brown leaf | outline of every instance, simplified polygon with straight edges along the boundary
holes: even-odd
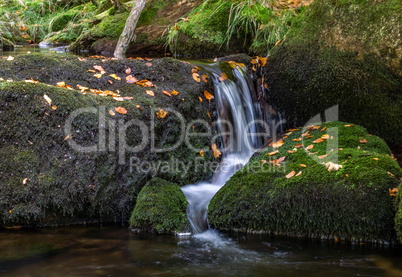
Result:
[[[171,97],[172,96],[170,92],[166,90],[162,90],[162,93],[166,95]]]
[[[125,108],[121,107],[115,107],[115,109],[118,113],[123,114],[127,114],[127,110]]]
[[[294,176],[295,175],[295,171],[291,171],[290,173],[286,175],[287,180],[288,179]]]
[[[212,148],[215,159],[219,157],[221,154],[221,153],[217,148],[216,144],[214,144],[210,147]]]
[[[179,94],[179,92],[175,90],[172,90],[171,94],[175,96]]]
[[[129,84],[135,83],[139,82],[138,81],[136,78],[131,75],[127,75],[129,76],[126,76],[126,83],[131,83]]]
[[[307,150],[311,150],[314,146],[315,145],[310,145],[305,148]]]
[[[193,73],[192,76],[195,81],[200,82],[200,78],[198,73]]]
[[[151,84],[153,83],[147,80],[142,80],[135,83],[137,84],[137,85],[145,87],[152,87],[155,85]]]
[[[266,155],[271,156],[276,154],[280,152],[277,150],[272,152],[266,154]]]

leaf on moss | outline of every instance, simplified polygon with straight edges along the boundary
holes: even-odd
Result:
[[[200,78],[198,73],[193,73],[192,76],[195,81],[200,82]]]
[[[286,175],[287,180],[288,179],[292,177],[296,174],[295,171],[291,171],[290,173]]]
[[[121,107],[115,107],[115,109],[118,113],[123,114],[127,114],[127,110],[125,108]]]
[[[175,96],[179,94],[179,92],[175,90],[172,90],[171,94]]]
[[[120,77],[115,74],[110,74],[109,76],[117,80],[121,80],[121,77]]]
[[[272,152],[266,154],[266,155],[271,156],[275,155],[276,154],[280,152],[277,150]]]
[[[150,96],[154,97],[154,92],[150,90],[146,90],[146,94]]]
[[[163,118],[162,119],[166,117],[168,113],[169,112],[165,111],[164,110],[159,108],[159,110],[156,114],[158,119],[159,118]]]
[[[204,93],[204,97],[210,102],[210,100],[211,100],[215,97],[207,91],[205,89]]]
[[[131,75],[127,75],[129,76],[126,76],[126,83],[131,83],[129,84],[135,83],[139,82],[138,81],[136,78]]]

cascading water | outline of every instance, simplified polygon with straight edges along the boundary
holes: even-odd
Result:
[[[233,80],[228,79],[222,82],[218,80],[222,73],[219,63],[215,63],[201,66],[212,74],[215,91],[215,97],[218,113],[218,126],[223,142],[223,159],[219,168],[214,177],[212,182],[202,182],[182,187],[182,190],[186,197],[188,202],[188,217],[191,223],[194,233],[199,233],[208,230],[207,215],[207,210],[209,202],[217,192],[230,178],[234,173],[247,163],[254,152],[263,145],[264,139],[264,134],[267,134],[268,125],[263,121],[263,114],[249,75],[240,65],[232,69]],[[261,132],[265,129],[265,133]]]

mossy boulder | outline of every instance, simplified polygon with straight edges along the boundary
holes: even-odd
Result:
[[[152,178],[142,189],[138,195],[137,201],[129,222],[132,229],[138,231],[154,232],[160,234],[171,234],[191,231],[190,224],[186,216],[187,204],[186,198],[178,185],[159,178]]]
[[[197,132],[206,133],[205,126],[190,122],[199,119],[211,123],[218,117],[215,108],[206,101],[201,102],[197,99],[203,96],[204,90],[212,91],[212,82],[198,83],[192,79],[192,65],[168,58],[153,60],[150,67],[145,60],[129,60],[119,61],[101,58],[81,60],[74,56],[31,54],[18,56],[12,61],[0,60],[0,76],[5,80],[12,78],[13,82],[0,82],[0,183],[0,225],[35,226],[100,221],[115,221],[128,220],[134,206],[137,194],[149,179],[157,177],[183,185],[208,178],[212,173],[209,166],[197,169],[195,163],[211,163],[215,161],[212,150],[205,150],[202,158],[195,149],[211,148],[211,139],[207,136],[196,136]],[[147,79],[157,87],[148,88],[125,82],[127,68],[131,68],[131,75],[140,80]],[[93,69],[95,65],[102,66],[106,73],[97,79],[88,69]],[[162,90],[176,90],[180,94],[170,97],[163,94]],[[158,107],[169,113],[163,118],[157,117]],[[71,86],[73,90],[55,86],[59,81]],[[110,92],[120,93],[120,97],[104,96]],[[147,95],[146,90],[154,90],[155,98]],[[89,88],[83,92],[77,89],[77,85]],[[116,74],[121,80],[113,79],[109,74]],[[194,135],[185,140],[186,131]],[[27,83],[31,78],[40,83]],[[105,93],[95,92],[102,89]]]
[[[271,51],[267,64],[265,78],[269,90],[265,97],[281,111],[284,111],[287,122],[294,126],[300,126],[317,114],[335,105],[339,105],[339,120],[353,122],[367,128],[369,132],[382,137],[395,149],[401,149],[402,128],[396,128],[402,124],[402,41],[400,37],[402,26],[402,5],[400,1],[392,0],[379,1],[359,0],[324,0],[314,2],[299,16],[294,20],[285,39]]]
[[[371,135],[363,127],[340,122],[328,122],[301,129],[296,129],[285,135],[279,143],[271,143],[253,156],[245,167],[238,171],[212,199],[208,211],[208,220],[211,227],[224,230],[248,232],[260,232],[317,238],[334,238],[359,241],[390,242],[395,240],[394,218],[395,214],[395,195],[389,192],[401,184],[402,171],[395,160],[390,157],[391,153],[385,142],[377,136]]]

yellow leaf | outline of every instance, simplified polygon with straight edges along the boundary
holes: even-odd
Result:
[[[330,138],[328,134],[325,134],[320,137],[323,139],[329,139]]]
[[[200,82],[200,78],[198,72],[197,74],[196,72],[192,74],[193,79],[198,82]]]
[[[66,140],[70,138],[70,135],[68,135],[63,139]]]
[[[373,160],[380,160],[377,158],[373,158]]]
[[[90,69],[88,69],[88,72],[95,73],[97,71]]]
[[[304,164],[299,164],[300,166],[305,168],[308,167]]]
[[[127,114],[127,110],[125,108],[121,107],[115,107],[115,109],[118,113],[123,114]]]
[[[104,74],[107,72],[101,67],[103,66],[96,65],[94,66],[93,66],[95,70],[101,71],[100,72],[100,74]]]
[[[277,150],[272,152],[266,154],[266,155],[271,156],[275,155],[276,154],[280,152]]]
[[[215,159],[219,157],[220,155],[221,157],[221,153],[217,148],[216,144],[214,144],[210,147],[212,148]]]
[[[288,179],[294,176],[295,175],[295,171],[291,171],[290,173],[286,175],[287,180]]]
[[[165,118],[168,113],[169,112],[164,111],[164,110],[159,108],[159,110],[156,114],[158,119],[159,118]]]
[[[150,90],[146,90],[146,93],[151,96],[154,97],[154,92]]]
[[[202,149],[200,152],[200,156],[203,157],[204,155],[204,151]]]
[[[199,101],[202,102],[203,101],[201,97],[199,97]]]
[[[122,102],[124,101],[124,98],[119,96],[116,96],[112,98],[117,101]]]
[[[151,84],[153,83],[147,80],[142,80],[135,83],[137,84],[137,85],[145,87],[152,87],[155,85]]]
[[[65,82],[58,82],[57,85],[57,87],[64,87],[65,86]]]
[[[172,90],[171,94],[175,96],[179,94],[179,92],[175,90]]]
[[[121,80],[121,77],[120,77],[115,74],[110,74],[109,76],[117,80]]]
[[[207,100],[209,101],[215,97],[207,91],[204,91],[204,95]]]
[[[48,97],[45,93],[44,96],[43,96],[46,101],[47,101],[49,105],[53,102],[52,101],[49,96]]]
[[[102,74],[94,74],[94,77],[99,78],[103,77],[102,76]]]

